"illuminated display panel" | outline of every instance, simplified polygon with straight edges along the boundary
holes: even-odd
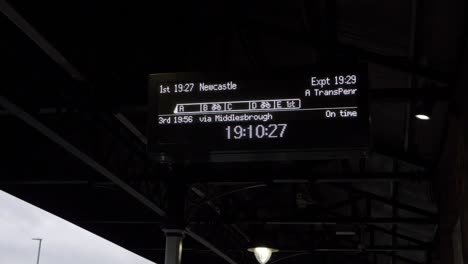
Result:
[[[316,151],[341,149],[346,150],[367,148],[369,143],[369,125],[366,69],[361,67],[350,67],[337,70],[316,69],[300,72],[280,72],[256,74],[186,73],[156,74],[150,75],[149,90],[150,103],[149,126],[149,150],[151,154],[163,153],[181,153],[185,152],[200,153],[210,152],[281,151],[310,150]]]

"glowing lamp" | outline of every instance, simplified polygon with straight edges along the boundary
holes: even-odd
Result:
[[[260,264],[266,264],[270,259],[272,255],[272,253],[279,252],[277,251],[279,250],[266,247],[254,247],[256,248],[252,248],[248,249],[248,251],[253,252],[257,260]]]

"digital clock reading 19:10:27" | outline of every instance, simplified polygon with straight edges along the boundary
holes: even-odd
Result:
[[[287,124],[270,124],[268,125],[253,125],[243,126],[239,125],[235,126],[228,126],[225,128],[227,137],[228,140],[235,139],[265,139],[284,138],[287,128]]]

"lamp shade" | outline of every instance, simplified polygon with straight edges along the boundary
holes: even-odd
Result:
[[[272,255],[272,253],[277,252],[278,252],[278,250],[266,247],[254,247],[256,248],[252,248],[248,249],[248,251],[253,252],[257,260],[260,264],[266,264],[270,259]]]

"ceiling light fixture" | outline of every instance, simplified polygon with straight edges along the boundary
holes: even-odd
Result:
[[[415,109],[415,116],[417,119],[426,121],[431,119],[432,111],[432,105],[430,102],[426,101],[422,101],[418,103],[417,102]]]
[[[430,116],[429,116],[425,114],[416,114],[416,118],[420,119],[421,120],[430,120]]]
[[[257,260],[260,264],[266,264],[270,259],[272,255],[272,253],[278,252],[279,250],[266,247],[257,247],[253,248],[249,248],[248,250],[249,252],[253,252]]]

